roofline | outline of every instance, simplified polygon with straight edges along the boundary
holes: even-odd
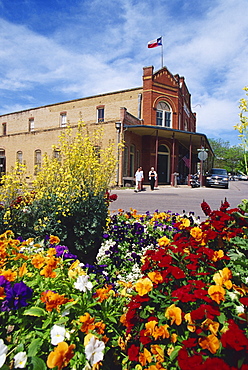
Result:
[[[107,96],[108,95],[112,95],[120,93],[129,92],[143,89],[142,85],[141,87],[137,87],[128,89],[120,90],[112,92],[95,95],[90,96],[66,101],[50,104],[45,105],[36,107],[33,107],[25,109],[18,111],[11,112],[9,113],[1,114],[0,117],[7,116],[13,114],[25,112],[32,110],[36,110],[41,108],[45,108],[55,106],[59,106],[59,105],[71,103],[89,99]]]
[[[193,132],[181,130],[158,126],[150,125],[141,125],[125,125],[124,123],[124,128],[128,129],[129,128],[143,128],[141,129],[147,128],[154,129],[158,130],[175,132],[185,134],[198,136],[202,136],[205,138],[208,145],[212,152],[213,152],[212,148],[206,135],[206,134],[201,133],[197,132]]]

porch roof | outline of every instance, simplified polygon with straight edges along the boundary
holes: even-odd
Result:
[[[197,154],[197,149],[201,149],[203,144],[204,148],[209,150],[209,154],[214,155],[213,151],[206,135],[201,133],[191,132],[164,127],[155,126],[149,125],[124,125],[124,130],[127,130],[141,136],[151,136],[156,137],[157,135],[161,138],[173,139],[173,134],[176,141],[177,139],[184,147],[189,148],[190,142],[190,136],[191,138],[192,152]]]

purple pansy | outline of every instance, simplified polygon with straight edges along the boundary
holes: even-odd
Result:
[[[27,286],[24,282],[19,282],[21,283],[16,283],[6,291],[6,296],[5,301],[2,307],[3,311],[11,309],[16,310],[17,310],[22,307],[24,307],[28,305],[27,300],[31,299],[33,291],[32,289]]]

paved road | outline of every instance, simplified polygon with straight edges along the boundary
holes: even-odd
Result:
[[[215,188],[207,188],[203,187],[199,188],[193,188],[186,186],[170,187],[172,186],[160,186],[158,190],[151,191],[148,185],[145,186],[145,191],[135,193],[133,189],[124,189],[112,190],[111,194],[118,194],[118,199],[110,204],[110,211],[115,213],[119,209],[123,209],[124,211],[128,211],[132,208],[143,214],[147,211],[153,212],[157,210],[166,212],[170,210],[177,213],[182,213],[184,209],[186,213],[190,212],[194,212],[195,216],[200,216],[200,219],[204,220],[205,216],[201,209],[201,203],[204,199],[210,206],[212,210],[218,209],[222,201],[226,198],[232,208],[237,207],[237,205],[241,203],[242,199],[248,199],[248,181],[231,181],[230,184],[229,189]]]

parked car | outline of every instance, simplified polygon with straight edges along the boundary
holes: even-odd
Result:
[[[206,175],[206,181],[205,183],[206,187],[222,187],[228,189],[229,187],[229,177],[227,172],[225,169],[217,168],[212,168]]]
[[[240,174],[236,177],[238,177],[238,180],[248,181],[248,176],[243,174]]]

